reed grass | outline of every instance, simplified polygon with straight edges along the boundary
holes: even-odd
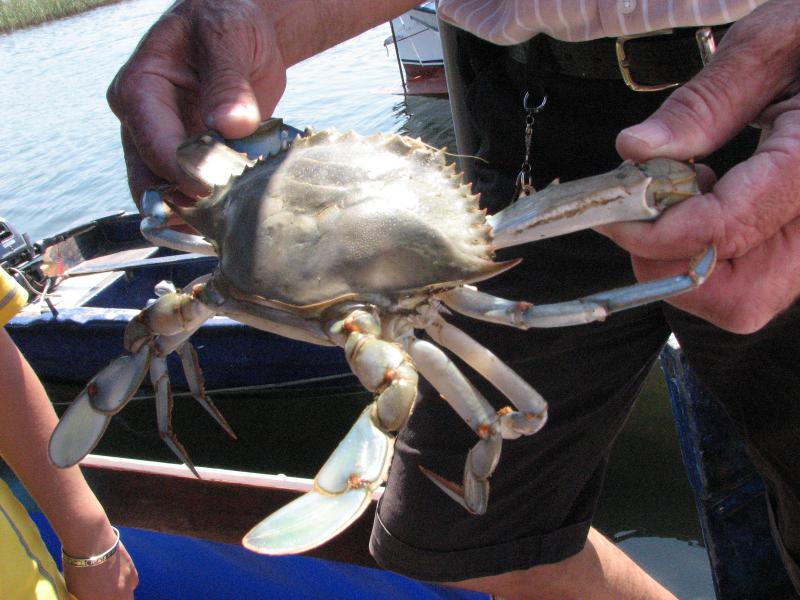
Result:
[[[6,33],[79,13],[100,6],[113,3],[120,0],[0,0],[0,33]]]

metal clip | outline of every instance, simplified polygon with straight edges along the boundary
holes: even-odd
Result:
[[[516,201],[522,195],[528,196],[535,191],[533,184],[532,167],[530,160],[530,155],[533,132],[534,116],[540,112],[547,104],[548,98],[546,94],[543,94],[542,99],[539,105],[533,107],[529,106],[530,93],[527,90],[523,99],[523,107],[526,112],[525,143],[525,157],[516,180],[514,196],[512,201]]]

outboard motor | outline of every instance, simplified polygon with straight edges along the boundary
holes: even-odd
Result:
[[[0,217],[0,265],[7,269],[10,267],[16,267],[26,262],[29,262],[33,257],[34,251],[33,247],[28,238],[27,234],[18,233],[4,218]]]
[[[27,234],[16,231],[7,220],[0,216],[0,266],[15,278],[26,289],[33,287],[35,291],[44,284],[45,278],[37,267],[41,261],[41,257],[35,246],[31,243]]]

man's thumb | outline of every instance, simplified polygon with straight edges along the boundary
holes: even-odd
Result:
[[[617,149],[622,157],[640,161],[659,156],[682,160],[704,157],[719,148],[756,117],[786,83],[780,82],[782,69],[765,66],[764,41],[758,37],[762,15],[754,13],[730,28],[713,59],[695,77],[672,93],[657,111],[645,121],[622,131],[617,138]]]
[[[251,134],[260,123],[261,117],[257,100],[249,81],[244,75],[230,65],[220,68],[215,65],[210,68],[201,81],[201,108],[205,124],[227,138],[239,138]]]

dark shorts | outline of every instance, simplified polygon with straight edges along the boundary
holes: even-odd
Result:
[[[783,553],[800,587],[800,438],[800,306],[796,305],[756,335],[732,335],[661,302],[614,315],[605,322],[567,328],[521,331],[458,317],[449,319],[498,355],[548,399],[550,409],[548,425],[534,436],[504,442],[500,462],[491,479],[491,494],[487,512],[479,517],[468,513],[442,493],[420,472],[419,464],[459,483],[462,479],[465,457],[477,437],[424,381],[420,384],[420,398],[407,426],[399,435],[389,480],[375,522],[370,551],[381,566],[416,578],[435,581],[453,581],[498,574],[562,560],[581,551],[598,502],[610,450],[654,361],[672,330],[697,374],[733,418],[744,437],[752,459],[765,479]],[[547,108],[535,118],[533,168],[538,188],[558,177],[565,181],[614,168],[621,162],[614,149],[616,133],[645,118],[665,99],[663,94],[634,94],[619,80],[587,80],[549,75],[539,78],[550,99]],[[570,299],[634,282],[628,255],[605,238],[591,231],[504,250],[498,258],[523,257],[521,265],[480,285],[482,290],[503,297],[543,303]],[[522,161],[524,117],[521,107],[523,77],[503,51],[481,45],[468,59],[474,74],[467,94],[474,126],[480,134],[479,154],[490,162],[476,164],[476,185],[490,211],[503,206],[510,197]],[[753,151],[758,132],[749,129],[721,152],[704,160],[720,174]],[[509,403],[488,384],[461,365],[481,392],[498,408]]]

